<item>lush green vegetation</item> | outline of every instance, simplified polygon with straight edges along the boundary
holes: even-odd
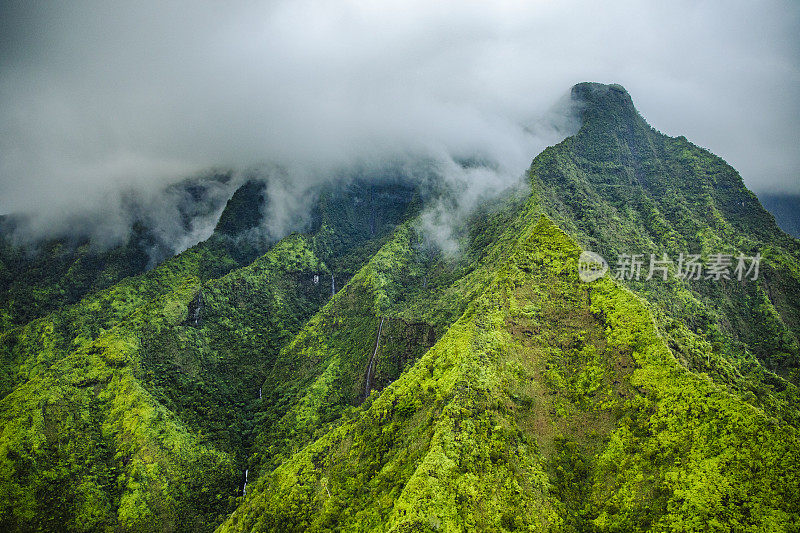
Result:
[[[671,524],[686,523],[685,529],[702,531],[715,522],[758,530],[791,526],[798,503],[798,438],[796,430],[752,408],[714,383],[681,367],[657,332],[649,312],[638,298],[607,279],[588,286],[578,281],[576,267],[578,247],[544,219],[521,236],[513,255],[500,266],[491,282],[433,348],[381,394],[345,416],[344,422],[264,476],[221,530],[271,530],[282,531],[374,529],[392,531],[498,529],[621,530],[669,529]]]
[[[484,205],[453,229],[462,250],[457,257],[444,256],[427,240],[418,216],[433,194],[392,175],[377,183],[360,178],[319,190],[309,223],[277,242],[263,231],[265,183],[249,181],[231,197],[212,238],[145,273],[118,271],[127,256],[98,265],[66,268],[84,279],[71,297],[59,300],[69,277],[59,265],[23,284],[24,265],[5,259],[21,252],[5,242],[0,270],[6,293],[0,347],[0,529],[12,531],[211,531],[800,531],[800,347],[800,243],[781,233],[732,168],[684,139],[667,137],[646,125],[622,87],[581,83],[572,92],[582,104],[582,130],[536,157],[528,175],[530,189],[511,191]],[[613,280],[609,275],[591,283],[580,282],[576,264],[582,248],[597,251],[612,261],[618,253],[763,254],[760,280]],[[13,310],[38,293],[46,295],[27,314]],[[43,273],[58,254],[52,250],[39,258]],[[78,251],[63,264],[85,261]]]
[[[86,294],[107,288],[125,277],[143,272],[148,264],[145,239],[141,228],[137,228],[127,245],[104,252],[94,251],[88,242],[76,243],[60,240],[41,244],[37,248],[15,246],[0,234],[0,332],[26,323],[64,305],[75,303]]]
[[[582,84],[573,89],[584,101],[584,126],[578,134],[546,150],[535,160],[530,172],[536,195],[549,216],[578,239],[584,248],[594,250],[607,258],[612,268],[619,253],[645,254],[642,281],[624,281],[651,304],[661,331],[680,360],[691,369],[709,374],[755,405],[769,405],[769,410],[797,421],[798,385],[800,378],[800,324],[797,305],[800,300],[800,243],[781,232],[753,194],[745,188],[737,172],[719,158],[680,138],[670,138],[650,128],[635,110],[628,94],[613,86]],[[742,283],[737,280],[680,280],[671,274],[667,281],[645,281],[651,253],[660,258],[665,252],[675,262],[680,254],[701,254],[705,260],[715,253],[752,256],[759,253],[763,256],[759,280]]]
[[[332,272],[322,257],[336,264],[331,248],[344,255],[359,247],[378,248],[369,239],[380,239],[394,219],[386,217],[382,228],[365,229],[352,218],[336,217],[340,202],[349,201],[353,193],[376,192],[357,182],[345,194],[328,194],[326,211],[333,212],[312,236],[291,235],[270,247],[268,252],[245,267],[230,271],[259,244],[221,233],[142,275],[129,278],[29,323],[3,332],[0,343],[4,374],[0,414],[3,430],[0,454],[3,467],[0,518],[4,530],[100,530],[104,529],[197,531],[213,529],[232,509],[240,492],[260,385],[279,350],[331,295],[330,275],[346,278],[348,272]],[[249,188],[258,195],[261,189],[246,186],[227,211],[247,209],[253,204],[240,198]],[[393,202],[396,220],[403,215],[402,203]]]

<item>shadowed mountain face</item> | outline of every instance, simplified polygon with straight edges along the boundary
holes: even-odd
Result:
[[[226,190],[233,185],[229,174],[214,174],[209,176],[189,179],[165,188],[159,201],[151,205],[132,193],[123,197],[117,217],[122,225],[130,224],[130,230],[117,246],[108,246],[102,236],[95,235],[97,226],[111,230],[114,222],[102,223],[100,213],[77,214],[64,228],[52,229],[57,238],[35,237],[37,231],[30,228],[30,217],[15,215],[0,218],[0,326],[22,325],[63,306],[76,303],[87,294],[108,288],[126,277],[140,274],[173,255],[176,249],[182,250],[188,247],[183,241],[192,242],[192,232],[203,231],[203,227],[225,203]],[[219,266],[211,270],[218,276],[226,267],[222,260]]]
[[[781,228],[785,232],[797,238],[800,238],[800,195],[792,194],[765,194],[759,194],[759,199],[764,206],[775,218],[776,222]]]
[[[454,230],[462,248],[458,257],[444,256],[427,240],[422,222],[430,192],[402,179],[357,179],[319,190],[304,230],[275,241],[258,232],[269,207],[262,182],[247,182],[232,196],[211,238],[145,273],[95,286],[89,283],[68,301],[47,303],[48,314],[8,314],[1,335],[0,524],[3,530],[264,531],[626,531],[791,530],[800,524],[800,394],[800,243],[783,233],[730,165],[684,139],[667,137],[647,125],[621,86],[584,83],[572,88],[583,122],[579,132],[536,156],[526,176],[531,189],[511,191],[479,207]],[[725,276],[678,277],[681,256],[698,255],[704,266],[729,257]],[[605,276],[587,283],[578,274],[583,249],[602,254],[611,268]],[[758,275],[736,275],[739,257],[760,258]],[[623,257],[641,256],[641,276],[625,275]],[[32,276],[21,296],[54,285]],[[665,261],[663,274],[647,278],[651,256]],[[24,289],[23,276],[5,276]]]

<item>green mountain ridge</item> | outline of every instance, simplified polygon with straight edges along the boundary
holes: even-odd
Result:
[[[479,208],[455,229],[462,250],[457,258],[445,257],[426,241],[420,218],[428,194],[404,180],[358,181],[321,191],[308,229],[265,246],[239,237],[260,224],[262,187],[251,181],[233,195],[212,238],[138,276],[125,279],[24,324],[7,322],[0,334],[2,381],[0,452],[0,529],[11,531],[779,531],[800,530],[799,428],[800,242],[782,233],[732,167],[682,138],[665,137],[645,123],[622,86],[585,83],[571,89],[581,111],[582,129],[535,158],[527,175],[529,191],[514,190]],[[578,279],[578,258],[583,248],[601,253],[613,267],[617,254],[762,255],[758,280],[614,280],[610,274],[589,284]]]
[[[468,312],[442,339],[423,359],[431,358],[423,377],[411,370],[379,398],[381,413],[373,413],[375,402],[362,414],[351,415],[354,421],[329,433],[279,467],[255,488],[221,530],[377,530],[396,531],[496,529],[618,529],[627,531],[665,528],[683,521],[689,530],[693,521],[702,531],[710,522],[730,523],[729,510],[718,502],[734,497],[733,493],[716,495],[717,509],[702,500],[697,506],[681,505],[683,493],[703,498],[709,486],[730,484],[734,478],[743,485],[759,478],[745,467],[753,456],[767,458],[767,451],[777,452],[775,462],[796,461],[797,436],[793,424],[771,435],[771,444],[746,449],[738,458],[719,445],[709,433],[719,424],[738,434],[734,441],[744,441],[769,427],[771,417],[745,403],[746,391],[726,392],[725,370],[713,369],[723,383],[704,382],[679,367],[656,326],[661,320],[673,327],[669,339],[680,356],[691,349],[691,357],[710,362],[715,355],[730,366],[732,331],[723,333],[712,327],[710,332],[691,323],[678,328],[670,316],[648,324],[651,311],[616,289],[610,301],[622,300],[621,306],[639,308],[630,315],[643,314],[646,319],[631,330],[627,320],[604,321],[585,331],[571,331],[572,322],[551,309],[546,321],[550,338],[536,345],[538,354],[523,363],[510,359],[529,373],[529,379],[549,391],[523,396],[513,389],[491,387],[483,408],[493,423],[502,419],[513,437],[501,443],[471,440],[476,449],[468,453],[458,447],[459,433],[448,427],[442,429],[450,439],[450,449],[437,447],[436,438],[441,418],[458,426],[464,419],[475,422],[476,410],[465,417],[447,413],[449,408],[461,410],[470,404],[452,388],[459,380],[479,389],[472,376],[449,377],[444,387],[437,377],[458,364],[473,365],[493,383],[512,383],[520,377],[504,373],[505,358],[495,369],[483,358],[493,350],[487,341],[471,351],[466,346],[455,356],[438,355],[459,344],[447,336],[457,328],[470,338],[483,328],[465,318],[469,315],[485,318],[493,314],[495,304],[508,313],[490,333],[494,335],[512,335],[494,348],[507,357],[508,347],[515,346],[514,329],[509,326],[517,306],[529,313],[541,312],[542,298],[522,300],[515,295],[499,305],[495,302],[500,288],[491,285],[484,293],[494,304],[482,312]],[[557,300],[574,310],[582,299],[570,293],[578,286],[575,265],[579,249],[559,232],[552,234],[548,221],[531,230],[531,222],[544,213],[558,218],[560,202],[542,200],[549,193],[574,202],[580,195],[565,195],[563,188],[576,173],[566,177],[554,151],[571,150],[567,165],[579,158],[582,151],[591,148],[593,160],[612,159],[596,152],[598,146],[611,145],[607,154],[618,158],[621,145],[627,147],[635,178],[643,142],[650,146],[656,141],[670,141],[648,127],[635,112],[627,93],[614,86],[583,85],[574,90],[586,104],[584,128],[577,135],[548,150],[535,160],[531,172],[535,197],[501,247],[506,250],[515,233],[529,231],[548,233],[552,236],[533,245],[516,243],[528,252],[521,258],[535,257],[563,238],[556,263],[556,272],[573,271],[571,290],[558,294]],[[538,475],[550,481],[537,488],[538,497],[524,504],[509,493],[499,498],[492,493],[503,489],[500,480],[510,478],[527,490],[533,471],[517,478],[501,466],[522,460],[509,455],[500,461],[487,461],[478,468],[462,456],[482,452],[485,460],[497,446],[516,449],[527,440],[536,442],[542,453],[526,452],[525,462],[539,467]],[[787,405],[797,405],[797,387],[767,371],[765,377],[752,370],[756,377],[740,378],[734,385],[748,385],[758,393],[769,397],[770,407],[797,422]],[[782,493],[762,495],[757,499],[778,504],[773,509],[757,508],[740,503],[742,516],[791,514],[798,507],[792,487]],[[667,463],[648,464],[660,455],[676,456],[695,454],[699,452],[717,459],[723,470],[704,470],[698,462],[676,468]],[[326,386],[334,391],[338,360],[334,359],[298,404],[305,409],[314,404],[311,398],[330,397],[319,389]],[[691,400],[703,413],[715,408],[717,416],[699,417],[696,427],[682,428],[670,410]],[[689,286],[654,293],[663,301],[676,296],[698,300],[708,288]],[[617,346],[617,354],[596,354],[602,346],[606,351],[611,339],[604,339],[602,325],[620,329],[612,333],[629,340]],[[628,473],[618,472],[606,463],[615,455],[614,460],[627,460],[639,475],[650,474],[645,483]],[[416,416],[429,405],[438,403],[438,410],[428,414],[427,425],[408,420],[406,410]],[[600,390],[606,393],[601,409],[586,407],[586,397],[596,397]],[[625,500],[641,491],[648,497],[653,508]],[[516,278],[505,270],[511,266],[490,268],[505,283]],[[652,413],[648,421],[639,420],[630,409],[633,404],[639,412],[645,405]],[[625,448],[649,448],[647,456],[625,457]],[[534,293],[547,291],[555,282],[554,276],[534,286]],[[503,403],[515,415],[510,422],[506,413],[492,410],[494,402]],[[647,422],[663,424],[662,434],[646,434]],[[561,419],[550,431],[541,431],[548,415]],[[613,209],[607,197],[582,203]],[[680,486],[673,479],[685,478],[696,469],[704,473]],[[578,425],[590,416],[594,435],[588,435]],[[740,527],[765,528],[769,521],[740,522]],[[673,432],[683,435],[670,445],[657,441]],[[397,407],[420,393],[424,397],[411,408]],[[737,413],[740,409],[749,410],[748,424],[739,424]],[[520,517],[520,509],[549,518],[538,522],[532,517]],[[513,283],[531,292],[532,280],[524,278]],[[607,482],[616,474],[622,480],[631,476],[620,488]],[[595,165],[593,178],[608,174],[608,167]],[[610,238],[597,231],[607,242],[626,243],[619,233]],[[589,323],[597,311],[585,303],[584,315]],[[653,241],[627,239],[629,243],[650,245],[639,250],[649,251]],[[621,314],[613,308],[599,310],[599,316]],[[417,449],[417,456],[408,453],[400,459],[393,457],[408,449]],[[641,353],[651,351],[660,355],[654,360],[645,359]],[[740,185],[739,190],[748,201],[755,198]],[[535,415],[528,411],[538,414],[538,425],[525,426]],[[604,491],[587,489],[582,484],[603,486]],[[483,479],[497,471],[502,473],[486,483]],[[560,348],[554,355],[546,352],[553,344]],[[619,445],[622,449],[602,448],[604,443]],[[542,401],[542,397],[559,396],[556,402]],[[471,488],[468,494],[459,494],[463,484]],[[721,347],[714,346],[715,335],[722,338]],[[681,448],[681,442],[694,443],[694,448]],[[753,208],[762,219],[764,213],[757,204]],[[761,485],[757,482],[743,492],[756,490]],[[716,354],[723,346],[729,350],[724,356]],[[543,180],[553,180],[561,190],[556,189]],[[780,242],[795,247],[796,243],[782,238]],[[443,470],[451,473],[442,480],[438,474]],[[325,328],[313,321],[306,327]],[[675,379],[681,386],[664,386]],[[779,318],[775,326],[788,329]],[[597,297],[591,292],[586,299],[593,302]],[[329,408],[323,404],[317,411],[328,412]],[[637,332],[636,328],[649,330],[647,335]],[[600,215],[595,223],[610,219]],[[792,339],[794,331],[782,332]],[[709,316],[712,312],[704,307],[700,309]],[[636,374],[651,375],[648,381]],[[587,343],[584,337],[592,335],[592,342]],[[291,433],[296,444],[299,434]],[[426,390],[437,395],[425,397]],[[610,498],[614,505],[603,506]],[[426,377],[435,384],[425,385]],[[403,256],[392,250],[392,257]],[[570,349],[566,357],[562,348]],[[535,336],[527,329],[526,336]]]

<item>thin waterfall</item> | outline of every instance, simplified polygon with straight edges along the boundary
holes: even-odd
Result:
[[[246,469],[244,475],[244,483],[242,491],[243,496],[244,495],[246,495],[247,481],[249,469]]]
[[[202,309],[203,300],[202,295],[202,290],[200,290],[196,298],[197,300],[196,306],[194,310],[193,316],[193,320],[194,326],[198,326],[201,313]]]
[[[335,295],[335,282],[334,275],[335,274],[331,273],[331,296]]]
[[[371,358],[368,366],[366,379],[365,390],[365,398],[369,396],[371,379],[374,366],[374,362],[377,352],[379,345],[383,322],[384,322],[384,318],[382,316],[380,322],[375,346],[374,351]]]

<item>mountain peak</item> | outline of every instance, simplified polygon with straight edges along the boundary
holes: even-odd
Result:
[[[581,104],[581,116],[583,124],[600,121],[605,126],[623,123],[631,124],[643,120],[634,106],[631,96],[623,86],[618,84],[606,84],[591,82],[584,82],[572,86],[571,95],[573,99]]]
[[[586,99],[591,97],[596,98],[603,98],[612,95],[626,97],[630,100],[630,96],[627,91],[622,85],[614,83],[612,84],[606,84],[595,82],[580,82],[572,87],[571,91],[574,96]]]
[[[590,82],[575,84],[571,90],[571,97],[578,107],[581,123],[581,128],[576,136],[581,138],[582,155],[596,161],[609,161],[618,159],[620,147],[627,146],[635,153],[648,149],[651,127],[639,113],[634,105],[631,97],[624,87],[618,84],[606,84]]]

